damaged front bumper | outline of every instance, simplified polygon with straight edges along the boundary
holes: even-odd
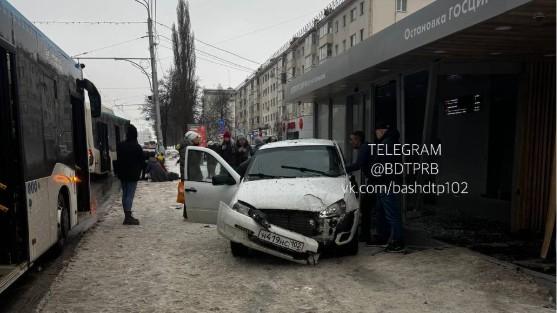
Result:
[[[319,244],[316,240],[271,224],[267,230],[250,217],[235,211],[222,201],[219,206],[217,229],[220,234],[231,241],[239,243],[253,249],[278,257],[303,264],[316,264],[319,257]],[[277,241],[286,240],[296,244],[296,249],[289,249],[290,243],[278,245],[263,239],[261,237],[277,235]],[[272,237],[267,238],[272,239]]]

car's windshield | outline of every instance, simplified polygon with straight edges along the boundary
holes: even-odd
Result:
[[[272,148],[259,150],[250,164],[245,176],[247,180],[282,178],[311,177],[323,176],[330,177],[336,177],[344,174],[344,170],[338,152],[334,146],[297,146],[291,147]]]

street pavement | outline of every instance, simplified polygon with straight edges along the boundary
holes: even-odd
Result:
[[[301,265],[260,254],[235,259],[231,254],[228,241],[219,236],[215,227],[190,223],[182,218],[182,211],[175,209],[176,182],[161,183],[139,182],[133,213],[142,221],[140,226],[122,226],[123,215],[120,201],[116,195],[108,202],[107,213],[92,229],[85,234],[67,265],[56,278],[49,291],[36,309],[40,312],[343,312],[555,312],[548,300],[548,291],[535,284],[530,277],[495,264],[463,248],[445,247],[412,249],[409,254],[386,254],[375,248],[361,247],[360,254],[353,257],[323,257],[317,266]]]

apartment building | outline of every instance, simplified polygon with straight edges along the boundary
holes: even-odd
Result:
[[[313,70],[329,60],[345,52],[388,26],[400,21],[408,15],[426,6],[435,0],[334,0],[322,12],[296,34],[263,65],[237,88],[236,101],[236,132],[252,137],[256,135],[268,136],[272,135],[284,139],[313,137],[313,102],[284,102],[284,86],[292,80]]]

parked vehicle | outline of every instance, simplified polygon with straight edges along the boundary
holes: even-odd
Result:
[[[250,248],[292,261],[315,264],[324,249],[332,248],[347,254],[356,254],[358,250],[359,203],[350,188],[350,179],[345,169],[342,154],[336,143],[330,140],[304,139],[278,142],[263,145],[250,161],[244,175],[240,175],[214,151],[200,147],[188,147],[186,154],[185,180],[186,204],[185,208],[189,221],[216,224],[219,234],[230,240],[231,249],[234,256],[244,255]],[[212,169],[207,166],[212,163],[218,164]]]
[[[62,247],[71,229],[79,223],[78,212],[91,212],[86,127],[88,119],[98,117],[101,111],[101,100],[98,91],[91,82],[83,78],[81,67],[5,0],[0,2],[0,140],[5,146],[0,152],[0,292],[4,291],[42,255],[53,246]],[[91,103],[90,110],[86,111],[85,100],[85,89]]]
[[[114,114],[113,110],[103,106],[101,116],[92,119],[90,125],[87,129],[88,137],[88,148],[90,159],[90,173],[98,175],[103,175],[113,171],[113,162],[117,160],[116,149],[119,142],[125,140],[125,135],[129,120],[122,118]]]

